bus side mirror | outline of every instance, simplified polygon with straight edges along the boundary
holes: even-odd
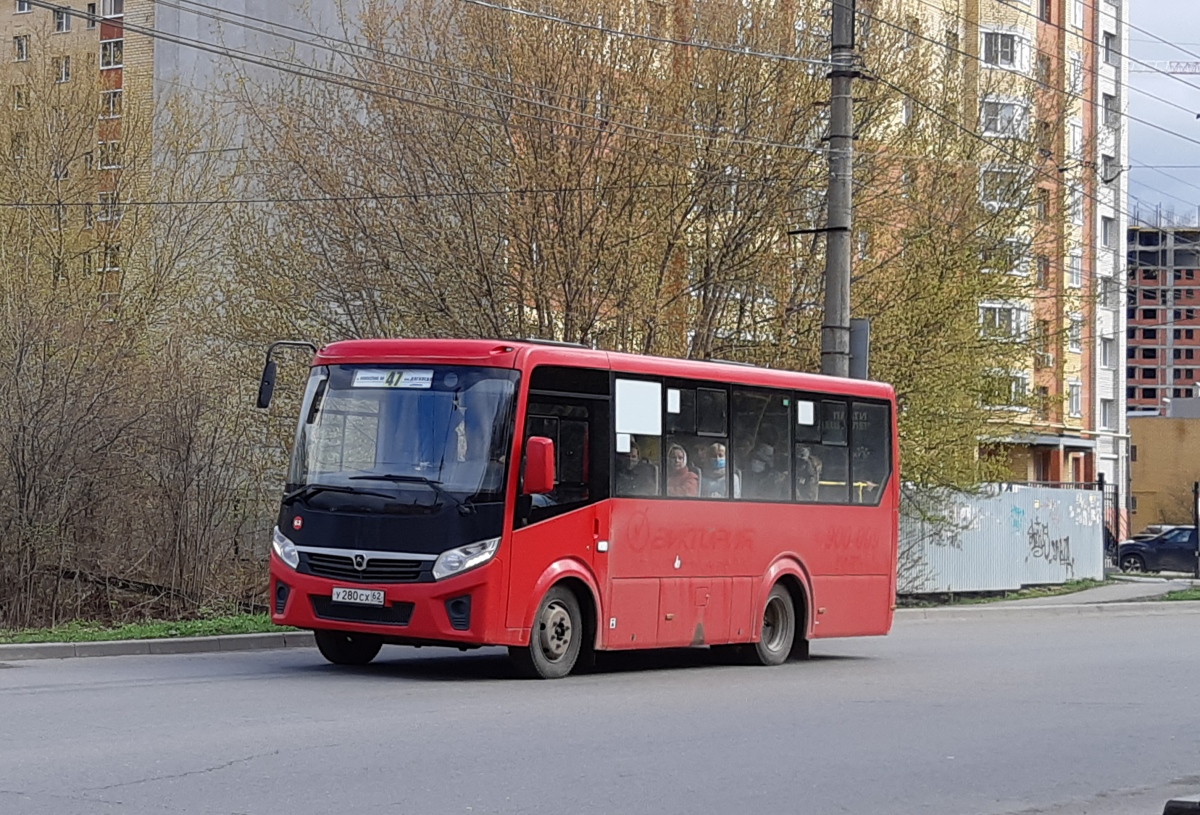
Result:
[[[258,392],[257,401],[257,407],[261,409],[265,409],[269,407],[273,394],[276,376],[277,366],[276,361],[268,359],[264,368]]]
[[[526,440],[525,463],[522,494],[529,495],[547,494],[553,492],[555,480],[555,453],[553,441],[549,438],[533,436]]]

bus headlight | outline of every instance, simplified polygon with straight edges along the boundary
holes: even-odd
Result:
[[[433,567],[432,573],[435,579],[439,580],[463,572],[481,565],[491,559],[497,551],[500,540],[499,537],[477,542],[443,552],[437,559]]]
[[[299,563],[299,553],[292,541],[282,534],[277,526],[273,530],[272,543],[273,549],[276,555],[285,563],[293,569],[297,568]]]

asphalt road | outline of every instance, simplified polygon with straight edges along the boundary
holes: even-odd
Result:
[[[0,664],[0,813],[247,813],[412,813],[680,814],[837,813],[1054,813],[1058,815],[1158,814],[1169,796],[1200,792],[1200,613],[1160,615],[1002,616],[995,619],[901,621],[889,638],[818,642],[811,661],[768,669],[715,665],[702,650],[610,659],[599,673],[556,682],[514,681],[502,653],[387,649],[370,669],[349,670],[327,666],[313,649],[220,654],[45,660]]]

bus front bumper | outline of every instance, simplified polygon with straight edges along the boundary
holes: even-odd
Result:
[[[270,558],[270,594],[269,599],[272,623],[306,629],[328,629],[380,635],[392,642],[416,644],[475,645],[489,644],[487,626],[493,605],[499,602],[499,562],[493,561],[467,572],[437,582],[407,583],[360,583],[334,580],[298,573],[272,552]],[[334,588],[350,588],[363,593],[383,591],[383,606],[333,602]]]

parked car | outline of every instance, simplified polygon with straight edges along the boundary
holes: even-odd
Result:
[[[1174,526],[1150,538],[1139,540],[1135,539],[1121,543],[1119,547],[1118,563],[1123,572],[1171,571],[1194,572],[1197,554],[1197,534],[1195,526]]]

